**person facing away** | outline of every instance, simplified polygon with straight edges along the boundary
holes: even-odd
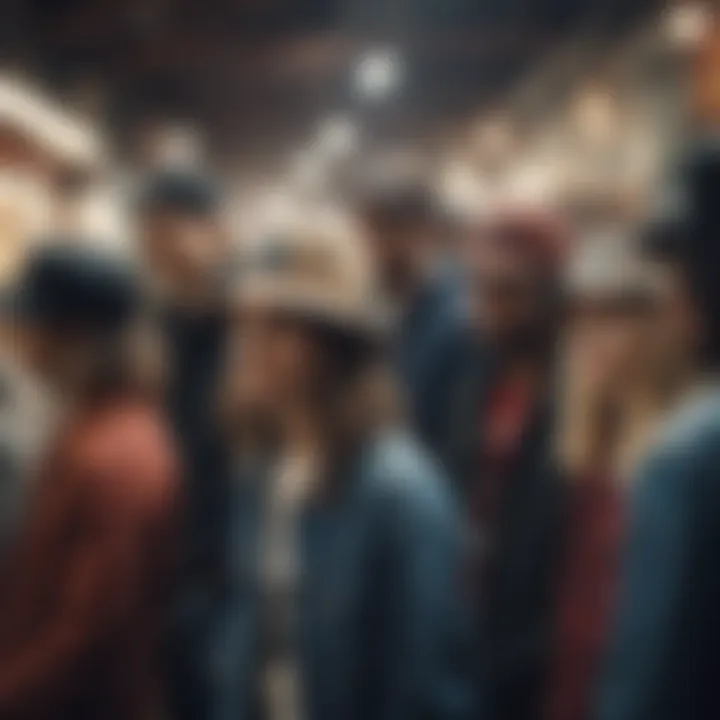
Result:
[[[674,274],[648,254],[645,247],[651,232],[650,228],[591,235],[583,240],[570,265],[566,283],[566,321],[562,336],[561,376],[557,436],[558,467],[566,486],[566,507],[558,584],[555,596],[555,638],[542,718],[549,720],[591,720],[617,602],[628,507],[633,491],[632,481],[667,411],[686,388],[689,370],[674,342],[678,318],[678,285]]]
[[[553,429],[553,383],[559,278],[565,237],[554,219],[533,210],[519,208],[488,219],[477,231],[464,263],[471,287],[475,328],[482,350],[476,361],[467,364],[459,382],[450,425],[450,463],[463,505],[472,527],[474,546],[465,581],[474,600],[479,628],[478,646],[484,679],[486,717],[519,720],[536,717],[549,645],[550,603],[561,509],[561,487],[551,469],[550,446]]]
[[[118,261],[79,245],[41,248],[33,255],[11,299],[6,351],[43,394],[48,413],[43,443],[34,447],[38,454],[26,468],[36,474],[23,507],[22,520],[0,562],[0,715],[8,720],[134,720],[160,711],[163,706],[158,642],[172,565],[175,489],[175,457],[159,414],[137,385],[123,338],[135,311],[137,294],[132,276]]]
[[[717,382],[720,317],[717,235],[720,225],[718,212],[720,193],[720,155],[710,146],[692,156],[682,180],[687,199],[686,210],[679,223],[684,232],[669,265],[677,272],[678,290],[674,305],[675,320],[667,325],[667,356],[687,366],[691,385],[666,413],[647,454],[631,481],[634,489],[628,517],[628,538],[622,568],[618,606],[594,715],[598,720],[668,720],[676,718],[707,718],[720,716],[720,697],[717,691],[717,657],[720,644],[720,625],[715,621],[720,600],[720,570],[717,559],[720,548],[720,393]]]
[[[360,213],[378,270],[381,288],[399,318],[393,353],[397,381],[405,402],[409,422],[421,441],[445,464],[451,399],[456,395],[455,381],[472,354],[472,339],[468,321],[464,277],[457,267],[443,235],[447,230],[447,224],[441,216],[429,189],[421,183],[397,183],[375,188],[362,199]]]
[[[245,462],[237,480],[234,591],[216,645],[216,661],[228,679],[226,700],[211,717],[292,720],[468,718],[470,695],[463,665],[463,617],[459,575],[462,558],[462,528],[443,475],[409,435],[393,428],[391,382],[382,361],[387,319],[377,309],[372,267],[349,222],[305,217],[278,231],[248,254],[235,304],[236,331],[242,352],[230,362],[233,427]]]
[[[176,596],[177,600],[168,640],[169,677],[173,707],[178,718],[204,718],[213,692],[212,668],[204,651],[225,584],[229,496],[228,457],[216,409],[226,347],[227,326],[223,274],[230,260],[230,248],[222,229],[220,193],[211,180],[195,171],[166,168],[149,177],[138,207],[141,253],[145,263],[150,289],[154,293],[164,364],[166,406],[182,462],[183,517],[182,556]]]

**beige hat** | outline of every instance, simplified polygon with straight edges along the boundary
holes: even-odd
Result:
[[[370,340],[380,339],[388,329],[388,314],[380,303],[375,274],[365,243],[354,226],[348,222],[334,218],[315,217],[291,221],[285,226],[251,244],[244,253],[234,293],[235,303],[239,308],[260,307],[290,313],[322,322]]]
[[[642,256],[632,235],[623,231],[618,231],[587,238],[577,249],[569,263],[565,284],[566,291],[570,298],[609,301],[634,299],[641,300],[653,300],[663,292],[667,278],[657,264]]]

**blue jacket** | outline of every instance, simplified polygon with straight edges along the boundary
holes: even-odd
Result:
[[[640,470],[634,484],[627,553],[622,574],[620,604],[597,713],[598,720],[703,720],[720,717],[720,692],[717,687],[720,664],[720,446],[720,387],[716,386],[684,405],[671,421]]]
[[[433,276],[401,323],[396,346],[395,363],[399,384],[405,395],[410,421],[419,438],[444,464],[448,459],[445,454],[448,442],[447,434],[453,401],[457,398],[457,384],[466,369],[467,364],[474,361],[474,348],[468,320],[464,278],[458,270],[444,267]]]
[[[340,488],[330,499],[307,506],[300,523],[302,581],[299,596],[298,654],[307,720],[449,720],[468,717],[471,694],[461,644],[467,640],[459,590],[462,532],[445,483],[410,439],[394,434],[372,442],[335,480]],[[242,486],[238,503],[233,562],[235,580],[216,633],[214,673],[218,700],[212,720],[243,720],[257,717],[254,709],[260,660],[258,639],[262,606],[259,601],[256,560],[261,501],[256,482]]]

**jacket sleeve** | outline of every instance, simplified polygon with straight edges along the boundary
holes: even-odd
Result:
[[[394,514],[396,551],[389,580],[394,600],[395,615],[386,637],[386,661],[385,668],[391,678],[387,684],[389,699],[381,716],[389,720],[451,720],[469,717],[472,697],[470,652],[469,613],[464,605],[461,584],[464,539],[459,517],[452,503],[445,483],[438,477],[429,477],[412,492],[403,493]],[[434,475],[432,468],[418,467],[416,472]]]

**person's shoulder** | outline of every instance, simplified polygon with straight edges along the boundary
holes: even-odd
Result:
[[[646,458],[639,468],[640,480],[651,478],[656,489],[662,479],[668,487],[677,486],[678,491],[692,494],[697,487],[697,483],[704,483],[720,472],[720,385],[709,385],[695,392],[682,403],[664,424]]]
[[[417,440],[410,433],[403,430],[396,430],[383,433],[374,440],[368,450],[363,467],[365,485],[377,498],[390,502],[397,502],[408,511],[415,510],[441,514],[454,513],[452,494],[449,481],[436,462]]]
[[[710,451],[720,454],[720,384],[712,384],[697,390],[691,397],[687,399],[669,419],[662,431],[659,444],[668,452],[683,455],[701,450]]]
[[[177,474],[176,460],[170,435],[161,414],[152,404],[133,399],[120,399],[88,414],[82,423],[74,450],[74,459],[84,475],[95,478],[103,492],[120,496],[125,499],[146,502],[162,501],[165,496],[173,492]]]

